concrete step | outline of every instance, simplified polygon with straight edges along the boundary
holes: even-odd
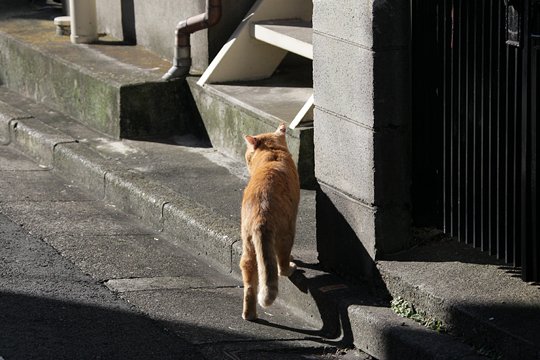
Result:
[[[241,194],[246,182],[244,166],[199,143],[196,139],[189,137],[173,137],[170,143],[127,140],[118,141],[104,136],[65,116],[0,86],[0,139],[34,158],[42,165],[116,207],[140,218],[142,222],[162,233],[171,244],[185,248],[213,263],[224,272],[239,278],[238,264],[240,255],[239,216]],[[299,268],[289,279],[281,278],[278,301],[319,329],[311,335],[324,335],[330,344],[353,345],[380,359],[480,359],[472,348],[455,338],[426,329],[412,320],[399,317],[389,308],[389,296],[369,282],[352,284],[320,268],[317,259],[314,212],[315,206],[314,191],[303,191],[297,231],[298,236],[293,252]]]
[[[291,71],[282,71],[269,80],[247,84],[238,83],[229,85],[211,84],[204,88],[198,87],[193,80],[188,81],[192,94],[184,81],[163,82],[161,77],[171,65],[142,47],[126,45],[111,37],[101,37],[98,44],[82,45],[71,44],[68,37],[55,35],[53,19],[58,14],[49,9],[0,20],[0,82],[12,90],[70,116],[97,131],[113,138],[154,138],[187,133],[199,126],[197,110],[192,104],[194,96],[213,146],[223,152],[238,159],[243,159],[244,134],[274,131],[281,122],[290,123],[312,94],[311,75],[306,67],[297,73],[306,74],[303,79]],[[313,138],[312,115],[311,120],[290,132],[289,139],[291,150],[299,168],[303,185],[308,187],[314,184]],[[223,121],[223,114],[230,115],[231,122]]]
[[[387,289],[394,298],[399,296],[414,304],[417,309],[443,321],[448,331],[465,339],[491,358],[500,359],[540,359],[540,290],[537,284],[529,284],[522,281],[516,270],[486,254],[449,238],[441,238],[440,234],[433,234],[435,238],[422,230],[417,232],[425,242],[422,246],[390,256],[378,262],[378,268]]]
[[[314,170],[312,133],[310,129],[313,125],[313,99],[311,61],[302,69],[297,69],[304,77],[302,84],[287,79],[287,72],[283,66],[291,52],[312,59],[311,37],[309,24],[312,16],[313,4],[312,0],[301,0],[293,2],[282,0],[257,0],[234,32],[197,81],[191,80],[189,84],[213,145],[226,150],[239,158],[244,157],[238,144],[242,141],[242,131],[247,129],[251,133],[273,131],[281,121],[285,123],[293,130],[291,142],[293,155],[298,162],[301,177],[304,184],[314,184],[313,177]],[[224,113],[233,116],[226,119],[219,118]],[[296,19],[286,21],[274,19]]]
[[[286,19],[282,20],[271,20],[256,22],[252,23],[252,36],[257,39],[264,42],[312,60],[313,56],[312,33],[313,35],[312,23],[310,22],[297,19]]]
[[[311,68],[302,64],[298,66],[284,67],[271,78],[257,81],[245,81],[198,85],[198,77],[188,77],[187,81],[208,135],[213,146],[220,151],[239,160],[244,158],[245,146],[243,135],[273,132],[282,121],[288,124],[292,122],[299,110],[312,95]],[[313,131],[312,123],[300,126],[294,129],[288,129],[288,146],[298,166],[301,182],[303,187],[311,188],[315,185],[313,147]]]
[[[15,15],[0,20],[0,83],[21,94],[43,103],[76,119],[99,132],[115,138],[141,138],[165,136],[174,133],[185,133],[192,118],[188,91],[183,81],[162,82],[160,78],[170,66],[168,62],[139,46],[131,46],[111,37],[101,37],[98,43],[89,45],[73,45],[68,36],[55,36],[54,17],[59,16],[59,11],[54,9],[42,9]]]

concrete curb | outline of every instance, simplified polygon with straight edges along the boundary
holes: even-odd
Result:
[[[183,234],[182,241],[189,240],[189,245],[216,260],[227,272],[232,272],[232,245],[240,240],[236,223],[212,213],[201,205],[127,168],[122,169],[118,162],[104,158],[87,145],[36,119],[29,120],[13,120],[10,125],[10,136],[13,146],[47,166],[53,168],[57,174],[71,181],[100,198],[115,205],[123,211],[138,217],[150,226],[169,235],[174,239],[177,234]]]
[[[535,295],[526,295],[522,288],[528,286],[519,280],[503,275],[493,266],[482,264],[468,264],[457,261],[451,266],[447,265],[443,270],[454,275],[440,275],[455,293],[450,295],[435,281],[429,281],[419,276],[408,276],[403,274],[414,274],[418,269],[403,270],[398,261],[385,260],[379,262],[378,268],[387,289],[393,297],[401,296],[416,305],[414,306],[443,321],[448,331],[453,334],[465,338],[471,343],[475,344],[493,358],[524,359],[540,359],[539,343],[533,340],[536,327],[531,327],[530,323],[538,319],[539,303],[534,304],[520,301],[520,297],[531,300]],[[494,290],[497,282],[509,291],[492,291],[490,300],[484,301],[476,297],[478,293],[490,294],[489,290],[481,287],[480,282]],[[458,281],[465,290],[460,289],[456,284],[450,281],[455,275],[455,269],[466,269],[461,274],[462,278]],[[436,274],[433,265],[423,263],[422,272]],[[467,279],[469,277],[476,277],[483,280],[476,281]],[[511,297],[504,297],[508,293],[512,293]],[[534,289],[527,289],[531,292],[538,291]],[[517,288],[511,285],[519,283]],[[490,283],[489,279],[497,279]],[[540,299],[537,294],[535,299]],[[463,297],[464,292],[467,296]]]
[[[486,359],[479,355],[469,346],[456,340],[449,336],[444,336],[428,329],[418,324],[396,316],[390,316],[385,308],[370,306],[362,306],[352,305],[348,310],[355,339],[355,345],[380,359],[465,359],[472,360]]]
[[[47,166],[51,166],[56,173],[126,212],[134,215],[158,231],[163,231],[171,242],[182,247],[188,246],[234,276],[239,278],[238,263],[242,251],[237,223],[216,214],[211,210],[132,170],[124,167],[117,161],[103,157],[88,144],[36,119],[19,112],[14,116],[0,108],[0,118],[9,125],[0,127],[0,138],[7,138],[13,146]],[[297,271],[288,281],[281,280],[279,301],[287,305],[291,310],[303,316],[321,329],[312,335],[336,339],[337,344],[346,345],[351,343],[375,357],[382,359],[477,359],[472,349],[455,338],[427,330],[410,320],[397,317],[387,306],[387,302],[376,300],[371,290],[344,283],[342,279],[317,269],[306,269],[301,272]]]
[[[8,104],[4,102],[0,101],[0,145],[8,145],[11,141],[11,129],[10,131],[11,122],[16,120],[32,118],[33,117]]]

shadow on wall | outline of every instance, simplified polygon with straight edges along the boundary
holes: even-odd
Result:
[[[380,278],[373,260],[358,238],[355,232],[344,217],[325,193],[319,187],[316,197],[317,225],[317,243],[318,257],[323,267],[341,276],[353,281],[375,279]]]
[[[135,19],[134,0],[121,0],[121,13],[122,25],[123,41],[128,44],[133,44],[134,46],[137,42],[136,33]]]

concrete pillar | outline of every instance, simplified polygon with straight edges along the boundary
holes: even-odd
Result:
[[[410,235],[411,138],[410,93],[410,4],[409,0],[346,0],[338,1],[314,0],[313,27],[314,60],[313,65],[315,108],[314,118],[315,170],[320,189],[317,199],[317,238],[320,260],[327,267],[356,278],[371,275],[375,261],[381,254],[393,252],[407,247]]]

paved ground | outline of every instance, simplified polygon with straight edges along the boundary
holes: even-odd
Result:
[[[141,227],[137,219],[123,214],[112,206],[96,200],[76,187],[59,179],[49,170],[37,165],[10,147],[1,146],[0,155],[0,358],[7,359],[168,359],[370,359],[367,355],[354,350],[341,350],[338,342],[323,339],[317,329],[288,313],[286,309],[276,306],[260,314],[263,319],[256,324],[241,320],[241,284],[205,263],[203,259],[167,242],[160,234]]]

